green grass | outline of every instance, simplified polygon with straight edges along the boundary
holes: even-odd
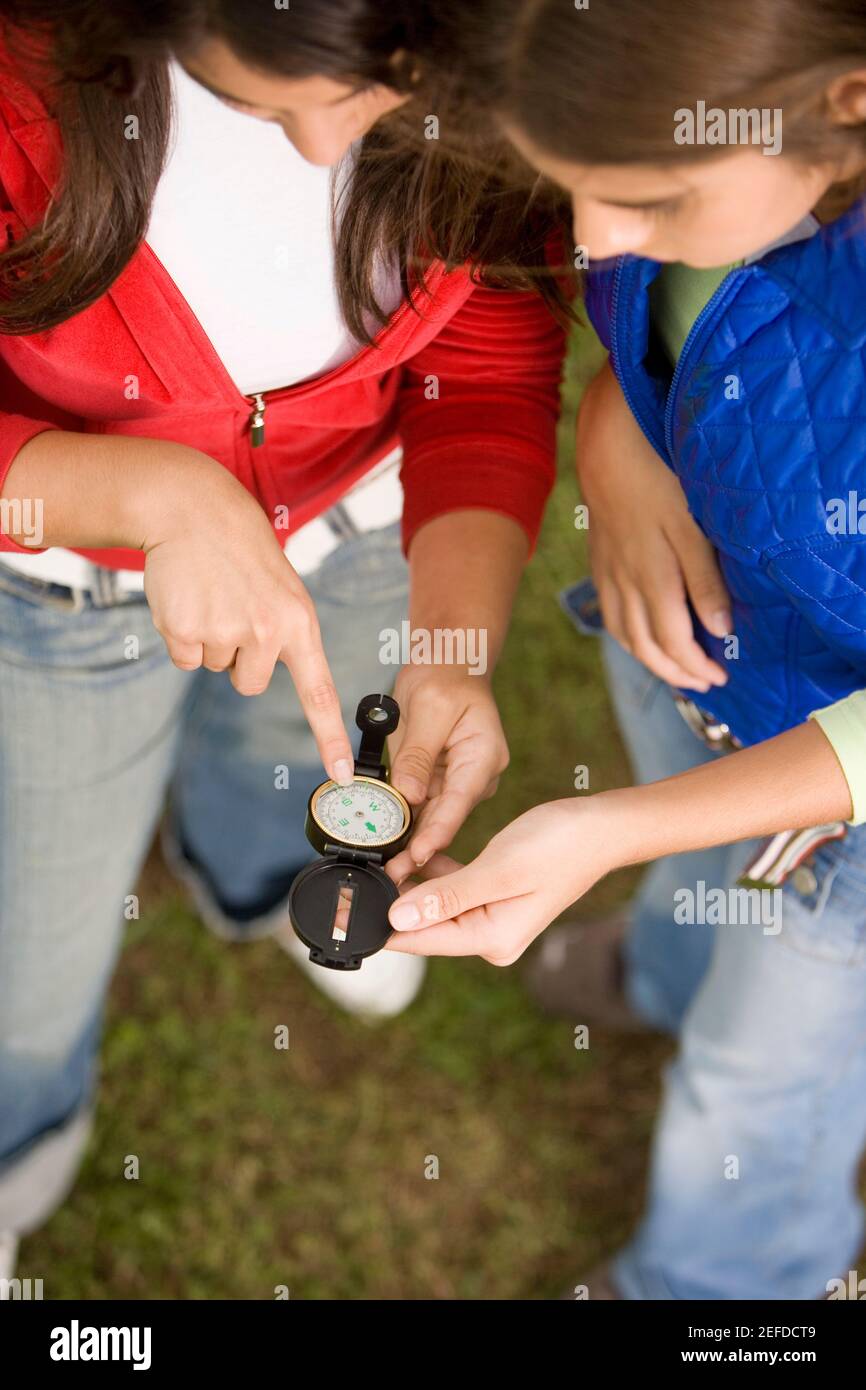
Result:
[[[592,1034],[589,1051],[575,1051],[571,1024],[542,1018],[523,991],[520,966],[502,972],[477,961],[433,961],[421,998],[403,1017],[372,1030],[333,1009],[271,941],[227,947],[206,933],[155,859],[140,890],[147,913],[134,925],[112,989],[96,1132],[78,1185],[48,1226],[25,1243],[20,1272],[42,1276],[47,1298],[273,1298],[276,1285],[287,1285],[293,1299],[550,1298],[620,1243],[638,1215],[664,1044]],[[513,758],[497,799],[479,808],[462,835],[457,852],[467,858],[507,821],[535,802],[572,793],[574,765],[590,765],[593,790],[624,781],[628,773],[602,685],[596,644],[576,636],[556,603],[557,590],[586,571],[581,535],[572,524],[577,492],[571,466],[574,403],[593,362],[585,348],[572,360],[562,432],[562,476],[548,513],[543,539],[526,578],[497,686]],[[589,916],[621,899],[631,886],[626,875],[602,883],[576,910]],[[135,1154],[141,1167],[137,1182],[123,1178],[125,1156]],[[275,1050],[274,1029],[289,1026],[290,1050]],[[439,1180],[423,1177],[427,1155],[439,1158]]]

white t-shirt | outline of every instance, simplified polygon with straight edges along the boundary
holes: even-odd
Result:
[[[157,189],[147,240],[184,296],[241,392],[250,395],[286,386],[323,373],[349,360],[359,349],[340,316],[335,287],[332,214],[334,182],[351,175],[351,155],[338,171],[309,165],[290,144],[280,127],[231,109],[172,64],[175,109],[174,133],[168,162]],[[401,299],[399,276],[380,273],[376,279],[386,312],[394,312]]]
[[[321,374],[349,360],[360,349],[340,315],[334,276],[333,181],[351,177],[351,154],[336,171],[307,164],[289,142],[280,127],[233,110],[194,81],[177,63],[171,67],[174,96],[173,131],[168,161],[156,193],[146,241],[180,290],[242,394],[251,395],[284,387]],[[89,587],[91,563],[72,552],[56,546],[34,556],[3,553],[2,562],[31,576],[73,587]],[[398,307],[402,296],[398,270],[380,263],[375,274],[380,307],[389,315]],[[143,581],[138,572],[120,571],[124,586],[139,590]]]

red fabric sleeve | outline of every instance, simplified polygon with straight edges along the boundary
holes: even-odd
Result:
[[[560,406],[560,387],[566,335],[539,296],[478,287],[433,341],[405,365],[399,400],[400,428],[404,456],[402,474],[404,493],[403,542],[406,549],[418,527],[437,516],[456,510],[479,508],[510,516],[523,526],[534,547],[555,474],[556,428]]]
[[[2,499],[6,478],[19,451],[28,441],[43,431],[58,428],[54,425],[19,415],[0,413],[0,499]],[[5,518],[0,509],[0,552],[13,552],[29,554],[41,553],[44,548],[31,546],[23,547],[14,542],[4,531]]]

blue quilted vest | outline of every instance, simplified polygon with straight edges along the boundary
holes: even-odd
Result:
[[[862,203],[806,240],[784,246],[729,274],[694,323],[674,374],[649,370],[649,286],[661,268],[657,262],[629,256],[589,273],[587,311],[607,348],[628,403],[650,442],[679,478],[693,516],[716,550],[732,601],[736,643],[726,647],[695,622],[699,642],[729,672],[728,686],[694,696],[701,707],[729,725],[745,744],[757,742],[804,721],[810,712],[866,686],[866,220]]]

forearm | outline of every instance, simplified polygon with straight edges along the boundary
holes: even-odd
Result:
[[[654,860],[664,856],[847,819],[852,815],[851,796],[842,768],[826,736],[814,722],[808,722],[773,739],[656,783],[598,794],[594,801],[604,820],[616,866]]]
[[[163,441],[105,435],[89,435],[53,430],[38,434],[20,450],[7,474],[0,496],[7,505],[2,511],[10,539],[21,545],[101,548],[105,547],[144,548],[154,504],[178,498],[181,490],[191,495],[194,487],[224,472],[211,460],[191,448]],[[33,514],[33,503],[38,504],[41,523],[39,539],[15,529],[16,517]]]
[[[427,523],[414,536],[409,553],[410,575],[410,620],[412,629],[433,633],[437,630],[470,630],[485,634],[487,667],[492,672],[504,643],[520,578],[530,553],[526,534],[519,524],[506,516],[482,510],[466,510],[446,514]]]

